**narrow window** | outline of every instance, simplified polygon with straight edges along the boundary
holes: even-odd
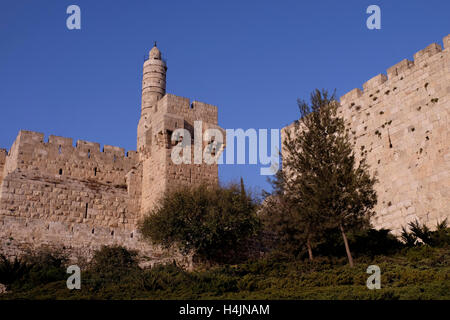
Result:
[[[114,230],[111,231],[111,236],[114,236]]]
[[[91,232],[93,235],[95,231],[94,227]]]
[[[116,162],[116,155],[114,155],[113,160],[113,162]]]
[[[94,168],[94,176],[98,175],[97,174],[97,168]]]
[[[60,144],[59,147],[59,154],[62,154],[62,148]]]
[[[59,169],[59,175],[62,175],[63,174],[63,170],[61,169]]]
[[[130,238],[133,238],[133,233],[131,233]]]
[[[88,215],[88,203],[86,203],[85,207],[85,211],[84,218],[87,219]]]
[[[89,148],[88,153],[88,158],[91,158],[91,152]]]

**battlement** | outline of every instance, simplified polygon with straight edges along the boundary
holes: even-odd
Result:
[[[75,147],[73,145],[73,139],[59,136],[49,135],[48,142],[44,142],[44,134],[42,133],[24,130],[20,130],[15,142],[13,143],[19,146],[31,145],[36,147],[43,146],[53,149],[58,149],[58,154],[62,155],[67,152],[70,153],[78,153],[78,155],[92,157],[98,156],[105,160],[110,159],[116,161],[120,159],[136,161],[138,160],[137,153],[136,151],[128,151],[125,155],[125,149],[116,146],[104,145],[103,151],[100,151],[100,143],[86,141],[84,140],[77,140]]]
[[[378,89],[384,85],[387,87],[393,82],[402,80],[415,72],[419,68],[423,68],[428,66],[428,63],[440,58],[442,57],[437,54],[442,53],[448,54],[450,50],[450,34],[443,38],[444,50],[443,52],[442,48],[439,44],[433,43],[426,47],[426,48],[415,53],[412,61],[405,59],[387,69],[387,76],[384,74],[379,74],[362,84],[363,90],[356,88],[341,96],[340,100],[342,105],[343,104],[351,103],[355,99],[367,94],[368,95],[373,94],[373,90]]]
[[[126,185],[126,174],[138,163],[138,155],[136,151],[130,151],[126,154],[123,148],[113,146],[105,145],[102,152],[98,143],[81,140],[78,140],[73,147],[73,139],[51,135],[48,139],[48,143],[44,141],[44,134],[37,132],[21,130],[18,135],[6,159],[7,172],[11,172],[17,169],[24,171],[34,171],[53,176],[67,176],[80,179],[93,179],[99,182],[120,185]]]
[[[216,106],[202,102],[196,101],[191,102],[189,98],[182,97],[171,94],[166,94],[158,103],[158,108],[157,113],[168,113],[186,117],[193,120],[208,119],[213,119],[217,124],[217,116],[218,112]]]
[[[0,185],[1,185],[3,178],[3,173],[6,160],[7,154],[7,150],[5,149],[0,149]]]
[[[0,165],[4,164],[5,162],[8,151],[5,149],[0,149]]]

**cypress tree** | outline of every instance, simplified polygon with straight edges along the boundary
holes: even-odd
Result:
[[[376,193],[373,188],[376,178],[369,173],[365,154],[356,159],[343,119],[337,116],[339,105],[334,94],[330,96],[326,90],[320,91],[316,89],[311,95],[311,104],[298,100],[301,119],[295,122],[292,130],[286,132],[286,138],[283,143],[283,169],[284,175],[282,179],[284,194],[295,207],[304,231],[310,259],[313,259],[311,241],[325,230],[332,228],[338,228],[341,232],[350,266],[354,265],[346,234],[348,230],[368,224],[377,200]]]

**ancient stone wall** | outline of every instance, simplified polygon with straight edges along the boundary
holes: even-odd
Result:
[[[138,232],[120,229],[116,229],[113,235],[111,229],[99,226],[94,228],[88,224],[82,223],[76,223],[68,224],[64,222],[56,221],[50,221],[39,218],[20,218],[12,216],[0,216],[0,239],[1,249],[0,253],[10,258],[16,257],[28,252],[32,252],[44,248],[49,248],[52,250],[64,250],[70,259],[76,263],[79,258],[85,258],[90,259],[95,251],[106,245],[118,245],[123,246],[131,250],[137,250],[141,257],[140,261],[143,266],[148,266],[163,263],[172,263],[174,260],[181,265],[187,268],[192,268],[191,256],[184,256],[174,249],[165,249],[159,246],[154,246],[143,240]]]
[[[416,219],[430,227],[450,216],[450,39],[450,35],[444,38],[444,51],[439,44],[433,44],[415,54],[413,62],[406,59],[387,69],[387,76],[383,74],[378,75],[363,84],[363,90],[356,88],[340,98],[341,107],[339,113],[345,120],[358,157],[363,153],[367,155],[367,160],[372,172],[376,172],[379,182],[376,186],[378,197],[377,214],[373,221],[374,226],[378,228],[389,228],[398,234],[407,223]]]
[[[134,151],[129,151],[126,157],[122,148],[105,145],[102,152],[100,152],[100,144],[86,141],[78,140],[74,148],[72,139],[54,136],[49,137],[48,142],[44,142],[44,134],[21,130],[11,149],[10,154],[7,158],[6,165],[7,170],[6,174],[17,169],[24,171],[38,171],[43,174],[55,176],[71,177],[77,179],[89,179],[114,186],[126,186],[125,176],[131,168],[137,164],[138,160],[138,154]]]
[[[6,160],[7,154],[7,150],[5,149],[0,149],[0,185],[1,185],[3,178],[3,173]]]
[[[131,238],[136,232],[137,215],[139,204],[141,171],[138,165],[136,152],[129,152],[125,158],[124,150],[116,147],[105,146],[102,153],[98,144],[78,140],[76,148],[72,144],[72,139],[50,136],[49,141],[44,143],[44,134],[21,130],[10,151],[8,156],[1,156],[2,178],[0,182],[0,238],[2,242],[2,252],[9,248],[21,248],[25,244],[36,246],[49,244],[80,248],[88,241],[97,241],[100,236],[103,240],[98,245],[114,242],[137,242]],[[85,233],[78,231],[82,229],[89,230],[89,238],[85,238]]]

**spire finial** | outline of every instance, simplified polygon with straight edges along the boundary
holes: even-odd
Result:
[[[154,47],[157,47],[157,41],[154,41]]]

